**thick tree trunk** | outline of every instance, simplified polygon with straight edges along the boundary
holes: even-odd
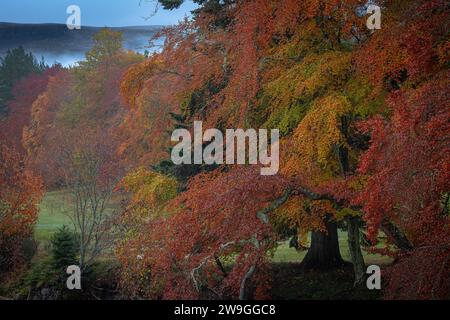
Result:
[[[359,285],[363,283],[365,278],[365,264],[360,245],[359,224],[359,219],[352,217],[347,217],[348,235],[348,245],[353,265],[355,278],[354,284],[355,286]]]
[[[311,232],[311,245],[301,265],[304,270],[316,269],[323,270],[327,270],[340,267],[344,264],[340,254],[337,230],[337,225],[329,216],[324,223],[328,232],[326,233],[315,231]]]

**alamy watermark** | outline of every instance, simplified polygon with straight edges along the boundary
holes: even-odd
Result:
[[[366,25],[369,30],[377,30],[381,29],[381,9],[378,5],[371,4],[367,6],[367,9],[366,14],[370,14],[366,22]]]
[[[70,15],[67,19],[66,24],[68,29],[71,30],[80,30],[81,28],[81,10],[79,6],[75,5],[71,5],[67,7],[66,13]]]
[[[79,266],[75,265],[72,265],[67,267],[66,272],[69,276],[70,275],[66,281],[66,285],[67,289],[72,290],[81,290],[81,270]]]
[[[211,165],[215,164],[219,165],[224,164],[246,164],[255,165],[259,163],[264,166],[261,169],[261,175],[274,175],[278,173],[279,167],[279,129],[270,130],[270,154],[268,151],[269,144],[268,137],[268,129],[256,129],[227,129],[225,132],[225,140],[223,133],[217,129],[208,129],[203,134],[203,125],[201,121],[194,121],[194,137],[192,138],[190,131],[183,129],[177,129],[173,132],[171,140],[178,143],[172,150],[171,158],[173,163],[177,165],[186,164],[204,164]],[[209,144],[204,147],[205,143]]]
[[[377,265],[370,265],[367,269],[366,273],[370,275],[367,279],[366,284],[367,288],[370,290],[381,290],[381,270],[379,266]]]
[[[367,28],[371,30],[377,30],[381,29],[381,8],[377,5],[370,3],[366,5],[366,10],[365,14],[370,14],[366,22]],[[67,28],[70,30],[81,30],[81,8],[77,5],[71,5],[67,7],[66,12],[69,16],[66,21]]]

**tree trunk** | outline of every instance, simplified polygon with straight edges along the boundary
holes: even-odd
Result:
[[[401,232],[393,223],[386,219],[384,219],[381,224],[381,229],[394,243],[400,250],[405,251],[411,251],[413,248],[413,246],[404,233]]]
[[[256,268],[256,266],[254,263],[249,269],[242,280],[241,283],[240,287],[239,300],[247,300],[248,295],[248,291],[247,282],[252,276]]]
[[[325,223],[327,231],[326,233],[315,231],[311,232],[311,246],[301,264],[304,270],[316,269],[323,270],[327,270],[340,267],[344,264],[340,254],[337,230],[337,224],[329,217],[327,217]]]
[[[359,285],[363,283],[365,278],[365,264],[360,245],[359,228],[359,220],[354,217],[347,217],[348,235],[348,245],[353,265],[355,278],[354,284],[355,286]]]

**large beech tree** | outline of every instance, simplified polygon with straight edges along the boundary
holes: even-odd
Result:
[[[383,253],[396,255],[397,261],[393,268],[418,261],[413,254],[418,241],[431,241],[433,232],[416,221],[428,221],[439,231],[448,228],[447,200],[448,184],[438,184],[433,177],[444,177],[447,152],[446,126],[439,122],[447,116],[444,105],[445,72],[433,77],[438,71],[448,69],[447,10],[443,1],[383,1],[383,32],[370,32],[365,26],[363,1],[253,1],[200,1],[193,20],[162,31],[166,38],[163,51],[129,70],[122,84],[122,93],[131,106],[134,119],[146,118],[147,123],[134,123],[128,134],[139,133],[141,164],[154,164],[153,151],[161,148],[146,131],[157,132],[159,118],[170,123],[169,113],[181,114],[185,123],[201,119],[211,128],[254,127],[279,128],[282,134],[282,171],[272,188],[274,197],[264,205],[271,213],[267,220],[276,225],[285,223],[296,232],[298,239],[304,239],[308,231],[312,231],[311,247],[304,262],[305,266],[323,267],[341,265],[335,221],[344,219],[348,227],[350,252],[355,269],[355,282],[360,283],[364,277],[364,261],[361,253],[359,232],[364,220],[374,241],[380,228],[387,237],[389,250],[383,249]],[[239,171],[224,169],[223,178],[215,173],[203,173],[192,180],[180,199],[189,195],[189,202],[176,202],[170,221],[180,221],[179,227],[166,229],[166,237],[174,239],[173,256],[181,248],[178,239],[197,236],[184,214],[186,209],[207,216],[207,220],[217,218],[237,199],[246,208],[245,192],[235,196],[234,190],[242,181],[232,173],[254,170],[245,166]],[[164,276],[172,282],[186,281],[176,295],[188,292],[198,295],[199,283],[217,293],[217,286],[210,286],[207,273],[200,278],[199,267],[192,276],[180,263],[184,259],[173,257],[164,261]],[[430,289],[419,282],[423,297],[449,292],[439,284],[448,267],[445,245],[437,243],[435,248],[438,267],[436,285]],[[228,195],[217,211],[217,198],[198,192],[217,179],[222,182],[215,193]],[[159,105],[166,105],[166,113],[152,119],[141,112]],[[204,246],[192,243],[181,251],[190,256],[200,252]],[[225,226],[211,222],[205,226],[204,234],[215,234]],[[242,213],[253,224],[255,210],[265,210],[249,199],[254,208]],[[409,186],[412,178],[417,180],[415,193],[401,191],[400,185]],[[147,265],[157,279],[161,267],[151,259]],[[184,1],[159,1],[167,9],[177,8]],[[247,274],[240,273],[233,286],[237,288]],[[256,265],[255,270],[247,269],[249,277],[257,277],[259,269]],[[391,289],[402,287],[400,281],[390,280]],[[246,182],[259,187],[257,176]],[[419,189],[427,195],[405,198],[409,194],[420,194]],[[404,152],[415,159],[402,161]],[[249,237],[244,231],[239,237],[244,241]],[[428,134],[433,126],[436,141]],[[133,139],[124,148],[135,148]],[[149,229],[162,229],[158,222]],[[432,158],[429,147],[438,153]],[[432,272],[424,263],[423,272]],[[205,253],[206,262],[214,257]],[[173,83],[162,89],[161,83]],[[157,101],[151,101],[156,89]],[[224,252],[216,252],[218,261]],[[424,154],[419,158],[415,148]],[[175,273],[168,265],[177,266]],[[424,106],[435,102],[434,108]],[[404,290],[406,297],[413,291]]]
[[[317,130],[323,130],[323,139],[317,141],[305,140],[310,152],[302,157],[315,171],[313,176],[309,177],[308,185],[324,188],[324,184],[347,173],[350,161],[354,169],[354,161],[347,159],[342,171],[340,159],[334,157],[334,147],[346,144],[345,132],[340,133],[341,118],[352,112],[351,104],[343,97],[331,94],[327,100],[319,100],[325,90],[330,90],[346,84],[351,70],[351,57],[342,44],[344,39],[352,37],[349,26],[356,25],[356,2],[334,12],[333,4],[317,8],[310,4],[291,1],[279,5],[265,1],[224,3],[221,9],[213,11],[198,10],[196,20],[165,30],[166,40],[164,51],[130,70],[125,77],[121,91],[134,110],[139,103],[152,107],[152,102],[143,97],[155,97],[150,93],[161,86],[161,77],[171,79],[176,86],[170,86],[170,97],[165,98],[160,92],[158,96],[173,109],[183,114],[186,122],[201,118],[210,126],[215,126],[223,129],[229,126],[247,126],[252,125],[281,128],[287,139],[308,111],[324,101],[329,109],[323,108],[310,115],[308,121],[312,124],[317,123]],[[335,222],[330,220],[336,211],[333,203],[324,199],[309,199],[305,195],[295,198],[304,203],[308,202],[317,218],[315,224],[302,224],[301,234],[313,229],[315,235],[310,255],[312,266],[324,265],[336,266],[341,264]],[[233,23],[217,26],[212,29],[210,22],[225,12]],[[348,10],[350,20],[340,24],[338,12]],[[294,166],[286,164],[286,176],[290,178],[295,173]],[[152,155],[152,136],[145,136],[148,147],[146,152]],[[292,216],[300,216],[309,212],[296,206]],[[280,207],[291,194],[284,199],[273,199]],[[321,166],[313,164],[319,151]],[[195,178],[198,184],[201,177],[207,179],[208,173]],[[313,135],[305,125],[304,135]],[[331,170],[321,170],[322,166],[332,166]],[[331,22],[327,23],[318,22],[318,17]],[[187,193],[196,186],[190,182]],[[303,35],[309,40],[306,44],[301,41]],[[264,95],[258,100],[258,93],[261,89]],[[275,191],[283,195],[283,186]],[[300,135],[294,139],[301,141],[304,137]],[[338,104],[333,102],[334,97],[340,99]],[[300,20],[302,28],[295,26]],[[330,234],[325,233],[328,225]],[[295,162],[296,155],[291,155]]]

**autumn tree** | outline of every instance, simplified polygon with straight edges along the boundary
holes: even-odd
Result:
[[[121,77],[127,67],[143,59],[139,54],[118,50],[115,55],[109,56],[110,51],[106,50],[105,55],[96,55],[96,64],[84,63],[80,66],[69,70],[64,70],[50,79],[46,91],[33,102],[31,124],[24,129],[24,141],[29,157],[29,165],[42,175],[47,186],[56,186],[62,182],[62,175],[54,168],[62,166],[57,162],[63,155],[57,150],[59,146],[79,143],[74,137],[70,138],[67,132],[73,132],[78,133],[90,127],[89,132],[95,136],[99,131],[109,137],[108,140],[119,143],[115,137],[117,128],[125,114],[121,97],[117,94]],[[96,47],[107,47],[112,43],[116,43],[118,37],[115,33],[111,35],[112,39],[107,38],[110,32],[106,29],[102,31],[103,38],[97,39]],[[101,39],[107,43],[102,45]],[[104,52],[100,49],[95,51]]]
[[[266,296],[270,283],[268,276],[268,250],[274,247],[276,236],[270,228],[268,216],[273,209],[272,201],[282,194],[282,180],[269,178],[259,175],[259,168],[236,167],[229,170],[220,169],[212,173],[198,175],[190,181],[187,191],[177,196],[172,192],[169,197],[174,199],[165,203],[164,210],[149,211],[154,207],[144,206],[145,210],[140,212],[145,214],[147,222],[141,225],[142,232],[129,234],[133,237],[122,247],[132,264],[126,263],[126,274],[142,280],[147,279],[149,287],[144,293],[149,296],[171,299],[180,298],[188,299],[195,298],[262,298]],[[155,188],[134,189],[136,195],[143,194],[141,190],[153,191],[144,198],[151,199],[168,199],[162,185]],[[133,197],[133,207],[141,208],[142,202]],[[231,269],[225,268],[225,263],[231,260],[235,261]],[[157,186],[153,180],[148,186]],[[127,183],[136,180],[131,176]],[[147,278],[139,278],[146,274],[147,269]],[[247,182],[252,181],[251,187]],[[149,178],[153,175],[146,174]]]
[[[387,111],[362,124],[360,130],[371,134],[371,146],[361,159],[358,171],[368,180],[359,196],[354,199],[364,210],[370,236],[374,238],[381,228],[388,236],[388,243],[404,249],[399,252],[388,246],[385,250],[396,257],[398,261],[389,269],[389,282],[386,298],[409,298],[432,299],[448,297],[448,246],[448,139],[448,98],[448,52],[447,25],[442,21],[447,21],[449,14],[444,1],[407,1],[399,3],[390,3],[386,11],[386,32],[376,33],[355,53],[359,73],[371,72],[370,79],[378,93],[384,92]],[[384,229],[386,221],[392,221],[404,237],[398,238]],[[373,52],[371,56],[363,56],[366,50]]]
[[[23,47],[19,47],[8,51],[4,57],[0,58],[0,115],[6,115],[9,111],[6,104],[13,98],[13,86],[21,79],[32,73],[41,73],[46,67],[43,62],[38,63],[33,54],[25,51]]]
[[[112,29],[104,28],[93,36],[93,46],[86,54],[86,62],[81,61],[81,64],[94,65],[100,62],[104,59],[111,58],[121,51],[123,51],[123,35],[119,32],[112,31]]]
[[[448,282],[450,250],[448,246],[450,242],[448,230],[449,226],[448,197],[449,184],[448,134],[449,130],[448,121],[449,113],[445,103],[448,99],[448,70],[415,90],[402,90],[391,97],[390,104],[393,110],[391,120],[375,119],[367,129],[372,131],[372,145],[362,160],[360,170],[370,178],[359,199],[363,204],[371,235],[375,235],[385,219],[393,220],[406,234],[413,247],[412,251],[400,256],[399,262],[392,267],[387,298],[448,298]]]
[[[186,21],[178,26],[162,31],[166,38],[164,50],[147,61],[130,70],[122,84],[122,93],[134,109],[137,102],[159,85],[159,78],[167,76],[171,83],[170,98],[164,100],[175,113],[181,113],[187,122],[197,119],[204,120],[208,126],[220,128],[250,126],[277,128],[288,138],[296,128],[302,126],[302,133],[293,138],[299,141],[298,149],[306,148],[308,153],[301,157],[315,174],[304,181],[298,182],[295,193],[303,187],[323,188],[343,178],[354,169],[358,152],[347,150],[349,135],[343,123],[356,118],[350,100],[356,95],[340,96],[334,92],[347,85],[352,72],[352,65],[350,48],[361,21],[357,15],[358,1],[345,4],[339,1],[328,4],[320,1],[302,3],[295,1],[276,3],[260,0],[248,1],[222,2],[218,11],[208,11],[206,6],[212,2],[203,2],[193,21]],[[299,199],[304,205],[295,207],[294,217],[307,213],[306,206],[312,206],[312,212],[328,223],[304,225],[303,234],[308,230],[318,231],[310,254],[324,250],[325,254],[318,254],[314,256],[326,256],[330,266],[341,265],[337,237],[337,229],[333,217],[338,208],[326,199],[310,199],[304,194]],[[292,166],[287,165],[285,175],[292,179],[302,168],[294,169],[298,163]],[[218,15],[226,14],[228,23],[211,27],[211,22],[216,20]],[[330,240],[327,247],[317,245],[320,237]],[[295,143],[291,155],[294,162],[298,161]],[[323,261],[315,261],[311,266],[326,265]],[[327,102],[329,109],[319,107],[321,102]],[[322,140],[313,136],[318,133],[324,135]],[[149,143],[152,136],[144,133],[145,138]],[[149,101],[145,105],[151,107],[156,104]],[[305,119],[310,109],[314,111]],[[327,234],[325,226],[331,228]],[[304,137],[305,143],[300,146]],[[337,149],[341,154],[336,156]]]
[[[55,66],[45,70],[41,73],[33,73],[17,81],[11,91],[11,99],[6,105],[9,111],[7,116],[1,119],[0,120],[0,130],[4,136],[8,136],[11,143],[13,143],[17,151],[24,152],[22,144],[23,133],[23,129],[30,124],[32,105],[39,95],[45,92],[50,77],[55,76],[61,72],[61,66]]]
[[[110,137],[101,133],[94,134],[86,128],[82,133],[71,131],[63,132],[71,138],[75,138],[80,142],[76,143],[72,140],[66,139],[67,143],[59,145],[60,151],[60,165],[57,169],[62,176],[63,186],[68,192],[69,202],[74,208],[68,213],[75,231],[78,235],[79,265],[82,269],[91,264],[105,248],[111,245],[111,239],[107,236],[110,230],[113,213],[108,207],[111,201],[113,191],[121,175],[115,159],[115,144]]]
[[[141,166],[127,175],[119,184],[119,188],[131,195],[124,207],[119,219],[120,224],[119,237],[116,248],[116,255],[121,264],[120,283],[123,292],[132,297],[140,296],[151,298],[161,294],[158,281],[153,276],[152,268],[154,260],[158,256],[148,257],[153,247],[146,245],[153,240],[153,227],[155,221],[167,219],[172,213],[167,204],[177,196],[179,185],[175,179],[150,170]],[[151,241],[146,237],[151,236]]]
[[[12,148],[5,143],[5,139],[3,137],[0,147],[0,257],[0,268],[3,280],[7,279],[12,273],[16,273],[23,269],[25,260],[23,248],[24,242],[32,236],[34,225],[36,221],[38,212],[38,205],[42,196],[42,185],[40,179],[34,175],[24,166],[23,158]]]
[[[447,144],[446,137],[445,111],[448,59],[448,7],[444,1],[383,1],[383,32],[367,31],[363,14],[366,3],[361,1],[279,1],[256,0],[252,1],[201,1],[193,19],[162,31],[165,40],[164,49],[129,69],[122,81],[121,90],[130,110],[122,130],[127,138],[120,150],[123,155],[138,155],[129,162],[151,167],[164,157],[168,138],[164,128],[173,128],[173,115],[179,115],[187,126],[195,120],[201,120],[209,127],[224,129],[231,127],[278,128],[282,135],[282,175],[265,179],[253,175],[253,167],[247,166],[237,169],[228,167],[195,175],[180,195],[175,198],[166,217],[150,219],[146,229],[156,231],[149,236],[137,229],[132,247],[141,261],[128,264],[151,282],[149,292],[166,298],[183,297],[246,297],[247,281],[259,281],[258,292],[268,285],[265,259],[279,225],[286,224],[302,241],[311,230],[311,247],[303,263],[304,268],[332,268],[342,264],[337,237],[337,221],[346,221],[356,284],[363,283],[365,265],[360,244],[360,228],[366,228],[374,243],[382,230],[389,246],[380,251],[397,258],[392,270],[387,296],[445,297],[449,289],[440,283],[447,273],[448,264],[445,232],[448,228]],[[237,227],[228,214],[237,213],[254,227],[253,237],[246,228]],[[231,277],[220,266],[230,252],[237,257]],[[400,275],[400,268],[417,269],[421,274],[416,280]],[[159,1],[167,9],[177,8],[184,1]],[[255,222],[265,207],[272,213]],[[268,185],[272,193],[270,197],[263,196]],[[152,253],[139,254],[152,247]]]
[[[84,268],[90,264],[105,247],[113,244],[109,234],[113,212],[109,208],[113,191],[123,174],[123,170],[116,156],[119,143],[116,133],[117,125],[122,122],[125,111],[118,90],[121,77],[127,67],[142,60],[143,56],[130,52],[125,52],[122,47],[121,34],[105,29],[95,35],[93,49],[86,54],[86,61],[81,62],[79,66],[62,72],[50,80],[46,91],[33,102],[31,123],[24,131],[24,141],[28,154],[28,164],[43,176],[47,187],[56,187],[65,189],[70,208],[74,208],[69,213],[73,228],[78,233],[79,265]]]
[[[277,36],[277,45],[267,51],[263,60],[264,66],[261,73],[263,83],[257,106],[252,113],[254,124],[278,128],[286,138],[283,174],[294,181],[294,192],[301,195],[287,203],[288,221],[291,226],[298,230],[302,239],[308,230],[312,230],[311,239],[311,247],[302,263],[305,268],[327,268],[341,266],[343,262],[339,250],[336,221],[339,212],[343,212],[341,207],[336,204],[329,187],[345,181],[356,169],[357,157],[364,145],[364,138],[354,132],[354,121],[368,113],[363,107],[356,104],[355,94],[352,83],[352,56],[350,50],[361,22],[355,13],[358,6],[357,2],[342,3],[338,1],[331,3],[317,1],[302,5],[290,3],[295,12],[280,11],[298,23],[300,20],[302,28],[296,29],[292,24],[275,20],[273,26]],[[358,284],[363,276],[364,262],[360,251],[358,238],[350,237],[353,262],[355,266],[355,279]],[[345,218],[350,226],[358,226],[357,217]],[[317,215],[316,219],[309,219],[301,215],[310,216]],[[353,232],[359,236],[359,227]],[[337,93],[344,88],[345,94]],[[296,206],[291,201],[300,201]]]

